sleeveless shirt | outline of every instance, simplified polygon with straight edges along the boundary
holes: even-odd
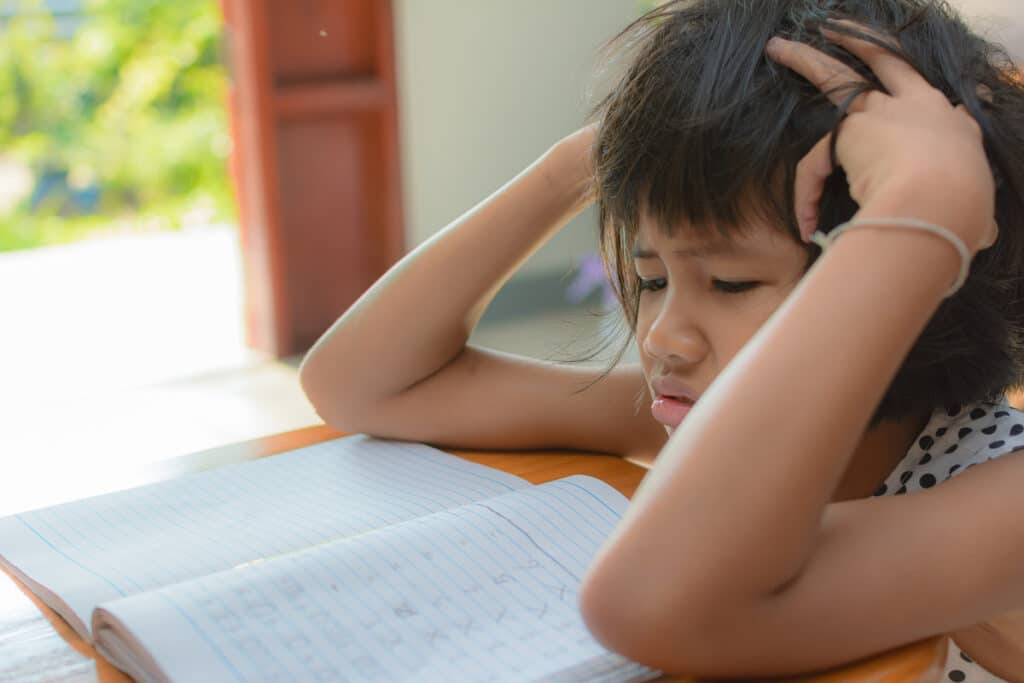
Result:
[[[999,401],[964,405],[955,405],[935,411],[921,433],[904,458],[873,495],[899,495],[923,491],[959,475],[976,465],[1024,448],[1024,413],[1009,405],[1004,395]],[[948,638],[948,652],[942,679],[943,683],[1007,683],[1005,680],[987,671],[959,649],[953,638]]]

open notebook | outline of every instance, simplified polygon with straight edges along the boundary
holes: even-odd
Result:
[[[139,681],[402,681],[649,680],[658,674],[604,650],[586,631],[578,610],[577,593],[583,571],[628,504],[623,496],[597,479],[577,475],[535,487],[517,477],[451,456],[426,446],[353,436],[177,479],[0,519],[0,560],[112,662]]]

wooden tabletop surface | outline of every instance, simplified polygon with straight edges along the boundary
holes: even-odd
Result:
[[[104,660],[58,616],[8,572],[0,575],[0,681],[12,683],[36,683],[43,680],[79,682],[126,683],[131,680]],[[70,495],[65,485],[59,498],[54,497],[53,488],[40,481],[39,495],[33,495],[33,508],[59,503],[72,497],[79,498],[167,479],[229,463],[263,457],[338,437],[343,435],[327,426],[317,426],[175,458],[131,472],[120,471],[115,475],[83,481],[79,489]],[[458,456],[517,475],[535,484],[574,474],[586,474],[601,479],[627,496],[632,496],[647,470],[614,456],[577,454],[561,452],[493,453],[451,451]],[[938,683],[946,645],[946,638],[933,638],[835,671],[789,679],[793,683]],[[693,683],[693,679],[677,677],[665,680]],[[0,510],[1,515],[23,510]]]

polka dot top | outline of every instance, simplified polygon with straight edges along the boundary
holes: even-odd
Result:
[[[963,473],[975,465],[1024,448],[1024,413],[1010,406],[1004,396],[998,402],[985,402],[964,406],[952,406],[934,412],[924,429],[905,457],[873,495],[898,495],[922,491]],[[960,650],[951,637],[948,642],[948,652],[942,679],[943,683],[1007,683],[1005,680],[987,671]]]

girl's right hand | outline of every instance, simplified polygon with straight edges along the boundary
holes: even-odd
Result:
[[[847,173],[851,196],[864,210],[898,206],[910,216],[941,224],[958,234],[972,252],[992,246],[997,236],[994,216],[994,180],[984,152],[981,128],[962,105],[954,106],[906,62],[885,49],[859,37],[823,30],[823,36],[860,58],[878,77],[889,92],[875,91],[862,94],[852,101],[835,145],[837,159]],[[769,56],[807,78],[839,105],[846,99],[848,92],[838,86],[858,83],[862,80],[850,67],[804,43],[775,39],[768,44]],[[832,143],[831,133],[818,143],[798,166],[795,201],[802,234],[806,240],[817,224],[817,205],[827,177],[833,172],[829,150]],[[851,22],[835,21],[850,30],[870,33],[865,27]],[[882,41],[893,40],[888,36],[873,34]]]

